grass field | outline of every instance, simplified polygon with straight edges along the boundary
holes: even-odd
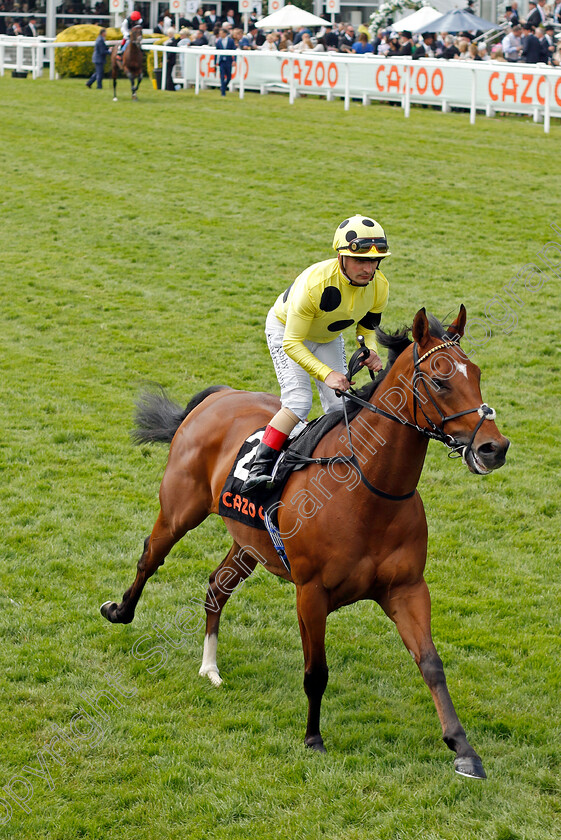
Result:
[[[112,103],[110,91],[85,90],[83,80],[27,81],[0,78],[2,271],[2,541],[0,570],[1,702],[0,823],[9,840],[119,837],[124,840],[318,838],[334,840],[557,840],[561,835],[559,468],[559,279],[554,273],[536,291],[517,285],[518,304],[501,288],[535,256],[561,225],[557,171],[559,124],[545,137],[540,127],[519,118],[468,121],[468,116],[414,109],[408,121],[398,107],[353,105],[347,114],[340,103],[272,96],[220,99],[218,92],[163,94],[141,86],[140,101]],[[385,327],[409,324],[420,305],[443,317],[465,303],[470,317],[494,322],[486,345],[481,322],[472,321],[473,358],[483,369],[483,397],[497,409],[499,429],[513,441],[505,468],[486,478],[476,478],[432,443],[420,486],[431,528],[426,576],[433,596],[433,633],[458,713],[489,774],[484,784],[456,776],[429,692],[392,626],[375,604],[361,603],[329,617],[327,638],[330,678],[322,710],[327,756],[307,753],[303,746],[306,704],[294,588],[259,570],[230,600],[222,624],[218,661],[225,681],[220,690],[198,677],[203,633],[178,648],[162,646],[167,663],[154,674],[130,652],[142,635],[155,635],[190,598],[204,598],[207,576],[230,546],[223,523],[214,517],[182,541],[148,585],[131,626],[110,625],[99,616],[99,603],[122,596],[158,510],[157,492],[168,452],[135,448],[129,442],[133,401],[143,380],[161,381],[181,403],[207,384],[222,382],[241,388],[278,390],[263,337],[264,315],[276,295],[309,263],[328,257],[336,223],[355,212],[366,212],[383,222],[394,254],[385,267],[392,289]],[[105,717],[86,718],[87,701],[107,686],[105,674],[120,680],[120,707],[104,702]],[[503,319],[497,294],[512,305]]]

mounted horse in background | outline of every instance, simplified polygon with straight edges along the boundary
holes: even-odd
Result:
[[[295,583],[297,592],[297,610],[305,662],[304,687],[309,703],[305,745],[324,752],[320,728],[320,705],[328,680],[325,646],[326,618],[336,609],[363,599],[376,600],[396,626],[433,696],[447,746],[456,753],[455,770],[462,775],[486,778],[481,760],[468,741],[450,698],[441,661],[431,638],[429,592],[423,575],[427,551],[427,525],[422,501],[416,489],[422,471],[429,439],[439,440],[462,458],[472,473],[484,474],[503,466],[509,442],[496,428],[494,411],[482,402],[479,384],[480,372],[458,346],[467,320],[464,306],[448,330],[421,309],[414,318],[411,343],[405,331],[394,337],[379,332],[379,341],[390,349],[385,373],[352,397],[358,407],[347,428],[350,456],[341,455],[345,426],[340,422],[323,437],[313,452],[314,459],[324,459],[291,474],[282,493],[277,524],[286,544],[287,565],[283,565],[267,533],[223,515],[234,543],[224,560],[211,576],[206,603],[207,622],[201,675],[207,675],[216,686],[222,683],[215,660],[221,611],[234,589],[251,574],[259,561],[272,573]],[[242,443],[273,416],[280,406],[277,397],[213,386],[195,396],[184,410],[159,393],[139,408],[136,437],[138,442],[172,441],[160,492],[160,513],[139,562],[136,578],[119,603],[107,602],[101,606],[102,615],[113,623],[130,623],[144,585],[161,564],[175,543],[212,513],[218,513],[221,492]]]
[[[113,90],[114,94],[113,101],[117,101],[117,79],[120,70],[130,79],[131,87],[132,99],[137,100],[137,91],[142,80],[144,55],[140,45],[142,41],[142,26],[134,26],[130,31],[130,36],[123,53],[119,55],[117,46],[113,47],[111,55],[111,67],[113,83]]]

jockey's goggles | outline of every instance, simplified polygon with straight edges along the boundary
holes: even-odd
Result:
[[[340,252],[348,252],[352,255],[369,255],[374,256],[378,255],[382,256],[388,254],[388,245],[386,237],[378,237],[374,238],[357,238],[337,250]]]

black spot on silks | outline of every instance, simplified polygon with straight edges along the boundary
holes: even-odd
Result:
[[[345,226],[349,224],[350,220],[351,219],[346,219],[339,225],[339,229],[343,229]]]
[[[331,332],[338,332],[353,324],[355,320],[352,319],[348,320],[342,320],[331,323],[333,324],[328,325],[327,329]]]
[[[333,311],[340,305],[342,297],[340,291],[335,287],[329,286],[323,291],[319,306],[322,311],[329,312]]]
[[[347,232],[345,236],[346,240],[350,243],[353,240],[357,238],[357,232],[352,230]]]
[[[381,313],[374,313],[368,312],[359,322],[359,326],[363,327],[367,330],[373,330],[380,324],[381,320]]]
[[[367,219],[362,219],[362,224],[368,227],[374,227],[374,221],[366,218]]]
[[[286,303],[287,300],[291,289],[293,284],[291,284],[286,290],[283,295],[283,303]]]

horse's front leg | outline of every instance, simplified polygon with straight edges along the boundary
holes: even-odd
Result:
[[[319,582],[313,581],[297,589],[297,609],[305,663],[304,687],[308,700],[308,713],[305,743],[307,747],[322,752],[326,752],[320,732],[320,718],[321,702],[328,680],[328,669],[325,651],[325,637],[327,610],[327,596]]]
[[[424,579],[412,586],[399,586],[390,589],[386,597],[380,601],[382,607],[395,624],[405,645],[414,658],[432,695],[442,727],[443,739],[448,747],[456,753],[454,765],[457,773],[474,778],[487,778],[481,760],[470,744],[453,705],[447,686],[442,662],[432,640],[430,626],[430,615],[431,611],[430,596],[426,583]]]

